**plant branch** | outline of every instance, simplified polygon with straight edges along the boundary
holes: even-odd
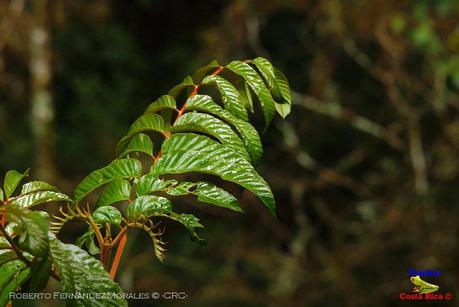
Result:
[[[403,147],[403,143],[400,139],[399,136],[380,125],[360,115],[355,114],[352,110],[345,109],[339,103],[326,103],[318,100],[310,96],[292,92],[294,99],[294,103],[312,111],[329,116],[333,118],[340,119],[346,121],[354,128],[381,140],[396,150],[401,150]]]
[[[123,227],[116,237],[114,239],[110,245],[110,248],[114,248],[118,242],[123,236],[123,235],[127,232],[128,228],[126,225],[125,227]]]

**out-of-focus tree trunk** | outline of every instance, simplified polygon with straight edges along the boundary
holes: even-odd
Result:
[[[34,0],[32,3],[32,22],[30,36],[30,67],[32,88],[31,97],[31,126],[35,139],[36,153],[35,160],[34,173],[40,178],[44,180],[52,180],[56,174],[56,170],[53,159],[53,124],[54,112],[50,87],[50,83],[52,71],[51,66],[51,52],[49,42],[49,19],[47,7],[49,1],[43,0]]]

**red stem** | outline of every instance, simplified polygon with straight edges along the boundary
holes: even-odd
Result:
[[[120,241],[119,245],[118,245],[114,260],[113,261],[112,266],[110,271],[110,275],[113,280],[115,278],[119,263],[125,246],[127,238],[127,234],[124,234]]]

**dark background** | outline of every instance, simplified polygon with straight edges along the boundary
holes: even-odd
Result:
[[[241,215],[196,204],[184,198],[175,206],[199,216],[206,227],[201,233],[208,243],[206,249],[191,241],[185,229],[169,224],[164,239],[167,243],[168,257],[163,265],[154,256],[150,240],[143,232],[131,234],[117,278],[126,292],[183,291],[189,296],[184,300],[146,301],[143,305],[232,306],[392,306],[410,304],[399,299],[400,292],[411,292],[408,272],[409,268],[441,270],[442,276],[425,280],[441,286],[438,293],[453,293],[452,307],[459,299],[459,251],[457,247],[459,201],[459,2],[454,0],[398,1],[394,0],[254,1],[243,0],[213,1],[105,0],[85,1],[0,0],[0,174],[12,169],[24,170],[31,167],[31,177],[50,181],[69,194],[88,173],[109,163],[114,157],[116,143],[148,105],[198,68],[215,59],[224,64],[232,60],[265,56],[288,76],[294,93],[293,113],[284,121],[278,118],[262,137],[265,145],[264,159],[257,168],[271,185],[278,203],[278,219],[274,219],[255,197],[246,191],[235,190],[246,213]],[[63,238],[69,243],[84,231],[84,224],[73,223],[64,229]],[[38,306],[59,305],[54,301],[40,301]],[[56,284],[50,283],[49,290],[54,292]]]

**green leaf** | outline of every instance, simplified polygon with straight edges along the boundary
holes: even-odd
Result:
[[[128,206],[127,211],[127,217],[129,221],[138,221],[147,218],[151,216],[156,212],[167,212],[172,210],[171,204],[169,200],[163,197],[149,195],[145,196],[141,196],[136,199]]]
[[[25,177],[28,176],[29,170],[27,170],[22,174],[15,170],[11,170],[6,173],[4,183],[4,191],[7,199],[11,197],[12,193],[13,194],[21,180]]]
[[[276,79],[275,75],[274,68],[270,62],[266,59],[261,57],[257,57],[250,62],[254,64],[256,64],[255,65],[262,75],[269,89],[272,90],[276,85]]]
[[[5,237],[1,236],[0,237],[0,250],[5,249],[10,249],[11,245],[9,243],[6,239]]]
[[[0,201],[3,201],[4,197],[3,191],[0,187]]]
[[[35,192],[42,191],[50,191],[59,192],[59,190],[55,187],[45,182],[41,181],[32,181],[23,185],[22,188],[21,195],[28,194]]]
[[[255,93],[262,107],[263,112],[265,120],[265,128],[269,125],[275,113],[275,102],[272,97],[270,92],[262,79],[254,69],[249,65],[240,61],[233,61],[225,67],[230,70],[244,78],[248,85]]]
[[[221,207],[233,210],[239,212],[243,212],[236,198],[225,190],[218,187],[211,183],[207,182],[200,182],[196,183],[188,182],[181,182],[178,186],[170,188],[167,193],[171,195],[185,195],[189,194],[196,195],[198,200],[199,201],[215,205]]]
[[[150,104],[145,113],[157,113],[157,112],[165,109],[176,110],[176,102],[173,96],[169,95],[163,95],[158,99],[154,102]]]
[[[192,131],[205,133],[218,139],[223,144],[227,146],[239,154],[245,159],[250,161],[250,157],[240,137],[233,131],[231,127],[219,119],[207,114],[193,112],[191,113],[186,113],[179,118],[171,128],[171,132],[192,132]]]
[[[178,222],[184,226],[190,233],[192,239],[202,245],[204,245],[207,243],[199,237],[194,228],[203,228],[203,225],[200,223],[198,218],[191,214],[178,214],[174,212],[170,211],[156,211],[151,215],[158,217],[164,217]]]
[[[11,205],[12,205],[24,208],[29,208],[44,203],[61,201],[72,202],[72,200],[66,195],[58,192],[50,191],[38,191],[28,194],[22,195],[16,198],[11,201]]]
[[[276,79],[276,85],[274,89],[274,93],[278,93],[278,94],[282,99],[284,103],[276,103],[275,107],[277,112],[284,118],[290,113],[291,109],[292,100],[291,99],[290,87],[287,79],[284,74],[280,71],[274,68],[275,75]]]
[[[126,147],[132,137],[139,133],[146,132],[157,132],[162,134],[164,131],[164,122],[163,118],[159,115],[154,113],[146,113],[137,119],[131,126],[126,136],[122,138],[118,144],[117,149],[117,153],[118,155],[125,150]]]
[[[121,158],[131,154],[132,153],[144,153],[153,158],[153,143],[148,135],[141,133],[138,134],[132,137],[127,146],[124,150],[118,157]]]
[[[213,60],[208,64],[203,67],[200,68],[193,73],[192,78],[193,83],[198,84],[201,82],[202,82],[203,78],[210,73],[220,67],[219,63],[215,60]]]
[[[290,113],[291,107],[291,98],[290,89],[287,78],[280,71],[273,67],[269,61],[263,58],[259,57],[251,61],[255,65],[262,75],[268,87],[271,91],[273,96],[277,101],[275,104],[276,111],[284,118]]]
[[[120,225],[122,220],[122,216],[119,210],[116,208],[112,206],[103,206],[98,208],[93,212],[92,217],[96,223],[97,224],[104,224],[109,223],[115,225]]]
[[[103,185],[112,181],[113,179],[120,178],[128,179],[137,177],[141,176],[142,168],[141,162],[135,159],[128,159],[118,159],[113,161],[109,165],[98,170],[94,171],[83,180],[76,189],[74,195],[75,201],[78,202],[80,201],[90,193],[99,187]]]
[[[94,255],[100,254],[100,250],[97,246],[95,242],[95,234],[92,228],[89,228],[89,230],[76,240],[76,245],[80,247],[81,248],[83,248],[83,246],[86,246],[87,250],[88,250],[89,254]]]
[[[276,103],[275,106],[276,110],[280,116],[281,114],[282,118],[284,118],[290,113],[291,109],[291,105],[290,105],[286,103],[281,103],[283,104]]]
[[[203,225],[200,223],[198,218],[191,214],[180,214],[179,217],[180,222],[187,228],[191,229],[198,228],[203,228]]]
[[[191,214],[181,214],[171,213],[173,214],[169,214],[168,218],[176,221],[182,224],[190,233],[191,234],[191,238],[199,243],[199,244],[204,245],[206,244],[205,240],[201,239],[198,235],[195,230],[195,228],[203,228],[203,225],[200,223],[198,218]]]
[[[0,306],[6,306],[9,301],[10,301],[9,294],[16,291],[30,276],[30,270],[25,263],[19,260],[15,260],[0,266]]]
[[[263,151],[259,135],[255,128],[249,123],[239,119],[213,102],[211,97],[206,95],[196,95],[187,100],[187,111],[198,111],[208,113],[223,120],[235,128],[241,137],[248,152],[249,153],[253,163],[258,162],[262,155]]]
[[[248,121],[248,115],[246,107],[240,94],[234,86],[230,82],[223,78],[217,75],[211,75],[204,78],[202,82],[203,84],[214,85],[216,86],[220,94],[223,103],[226,109],[232,114],[238,118],[243,120]]]
[[[234,79],[228,79],[238,92],[240,96],[242,102],[245,107],[252,113],[254,113],[254,109],[252,95],[249,87],[245,81],[244,78],[240,77],[233,80]]]
[[[196,183],[190,182],[182,182],[176,186],[172,187],[169,189],[167,191],[168,194],[174,196],[178,196],[190,194],[192,193],[192,189],[194,190],[196,186]]]
[[[0,251],[0,267],[7,263],[18,259],[18,257],[14,251],[10,250],[4,250]]]
[[[233,182],[249,190],[260,198],[274,216],[275,214],[275,203],[274,198],[269,186],[265,181],[254,169],[250,163],[232,150],[230,150],[225,146],[205,136],[190,133],[185,134],[175,134],[170,137],[163,143],[162,148],[163,154],[154,166],[153,173],[158,175],[165,174],[177,174],[189,172],[201,172],[216,175],[225,180]]]
[[[279,70],[275,68],[274,69],[277,86],[278,91],[279,90],[280,95],[283,99],[285,103],[291,105],[292,101],[290,88],[288,80],[284,74]]]
[[[30,281],[29,279],[27,290],[31,292],[37,292],[42,290],[46,286],[48,281],[51,276],[51,269],[52,265],[49,259],[47,258],[33,262],[31,269],[30,276]]]
[[[173,96],[171,97],[177,98],[183,90],[195,88],[192,77],[188,76],[187,76],[181,83],[177,85],[169,91],[168,95]]]
[[[153,192],[163,190],[167,188],[167,187],[171,185],[174,185],[178,182],[175,180],[167,180],[159,179],[156,175],[150,174],[146,174],[140,178],[138,185],[137,183],[136,191],[138,196],[146,195]]]
[[[128,181],[124,179],[116,178],[105,187],[98,200],[97,207],[110,205],[117,202],[129,200],[131,192],[131,186]]]
[[[19,245],[23,250],[28,252],[37,257],[42,258],[46,256],[48,252],[48,220],[39,213],[23,208],[19,208],[12,206],[7,206],[5,210],[6,220],[17,224],[16,230],[19,236]]]
[[[74,299],[70,299],[66,302],[68,306],[92,306],[96,307],[117,306],[128,306],[126,301],[122,296],[123,290],[110,277],[100,261],[97,260],[85,251],[74,245],[70,244],[65,244],[58,240],[51,232],[49,235],[51,260],[61,279],[62,292],[72,294],[78,294],[76,293],[86,294],[86,296],[81,296]],[[103,297],[106,299],[97,299],[95,293],[110,293],[111,297]]]

